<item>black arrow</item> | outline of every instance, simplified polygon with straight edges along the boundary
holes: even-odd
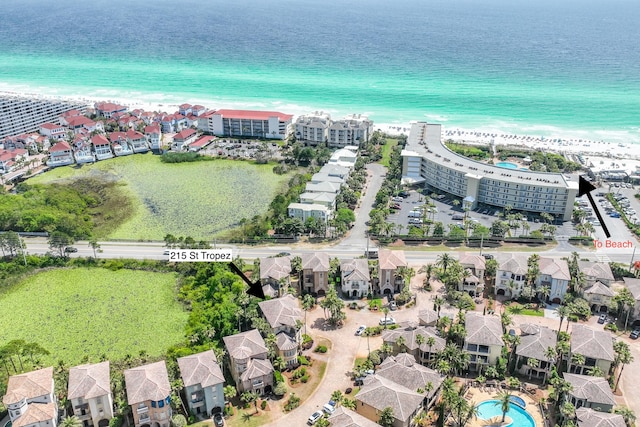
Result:
[[[261,285],[260,280],[254,283],[248,278],[246,276],[233,262],[229,262],[229,265],[233,271],[243,279],[243,281],[249,285],[248,294],[264,300],[265,298],[264,292]]]
[[[586,194],[589,200],[591,205],[594,210],[599,221],[607,238],[610,238],[611,236],[601,215],[594,201],[590,192],[597,188],[589,181],[582,176],[579,176],[579,183],[578,198]]]

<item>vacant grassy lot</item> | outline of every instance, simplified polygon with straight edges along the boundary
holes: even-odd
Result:
[[[160,162],[160,157],[149,153],[112,159],[78,167],[69,166],[55,169],[29,180],[29,183],[47,183],[82,176],[90,176],[106,180],[116,180],[127,184],[125,188],[134,200],[134,212],[131,217],[121,218],[117,209],[107,215],[118,225],[110,229],[105,227],[102,237],[139,240],[162,240],[168,233],[178,236],[190,236],[198,240],[211,238],[237,225],[242,218],[248,219],[266,212],[269,204],[288,179],[288,175],[277,175],[272,172],[273,165],[256,165],[245,161],[222,160],[169,164]]]
[[[138,355],[142,349],[150,355],[162,355],[170,345],[181,342],[184,338],[184,329],[188,315],[174,297],[176,275],[126,270],[113,271],[96,268],[54,269],[35,275],[0,295],[0,344],[13,339],[23,339],[29,342],[37,342],[52,354],[44,358],[50,364],[63,360],[69,364],[79,362],[85,354],[95,361],[103,354],[112,359],[122,358],[125,354]]]

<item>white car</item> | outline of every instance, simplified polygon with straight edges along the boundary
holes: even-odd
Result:
[[[329,402],[323,406],[323,411],[328,415],[330,415],[334,413],[336,408],[335,406],[335,402],[331,401]]]
[[[307,423],[309,425],[313,425],[315,424],[322,418],[323,414],[321,411],[316,411],[310,416],[309,417]]]
[[[379,325],[383,326],[388,325],[395,325],[396,323],[395,319],[392,317],[388,316],[386,319],[384,317],[380,319],[379,324]]]
[[[357,329],[355,333],[356,336],[361,336],[364,332],[366,330],[366,326],[364,325],[360,325]]]

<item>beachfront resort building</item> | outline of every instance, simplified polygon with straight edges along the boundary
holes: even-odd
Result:
[[[402,152],[403,162],[403,182],[409,184],[419,184],[433,191],[445,192],[466,201],[472,210],[480,203],[501,208],[510,206],[515,210],[534,213],[546,212],[563,221],[571,220],[574,202],[578,189],[578,182],[570,180],[561,173],[547,173],[518,169],[507,169],[473,160],[455,153],[448,149],[443,142],[441,125],[422,122],[413,122],[406,146]]]
[[[60,116],[64,113],[71,110],[78,110],[84,113],[88,107],[84,104],[77,102],[48,99],[20,97],[21,96],[0,96],[0,140],[8,136],[38,131],[41,124],[49,122],[55,124],[59,124]]]
[[[320,112],[313,112],[315,113],[300,116],[296,119],[295,128],[295,133],[296,139],[307,145],[316,145],[325,143],[332,148],[343,148],[349,145],[358,145],[362,142],[368,141],[373,131],[373,121],[369,120],[367,116],[357,114],[349,115],[342,119],[333,121],[328,113]]]
[[[210,112],[203,115],[198,121],[198,128],[211,133],[217,136],[234,137],[250,137],[257,138],[278,139],[283,140],[287,138],[291,130],[293,115],[270,111],[235,110],[227,109],[222,109],[214,112]]]

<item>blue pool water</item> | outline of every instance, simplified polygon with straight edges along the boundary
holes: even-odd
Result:
[[[516,427],[535,427],[535,422],[531,416],[523,409],[517,405],[513,404],[510,404],[510,408],[506,415],[513,421],[509,426]],[[502,415],[501,406],[498,400],[490,400],[482,402],[478,406],[478,418],[484,419],[486,420],[497,416],[501,417]]]
[[[510,162],[500,162],[496,163],[496,166],[509,169],[516,169],[519,167],[515,164]]]

